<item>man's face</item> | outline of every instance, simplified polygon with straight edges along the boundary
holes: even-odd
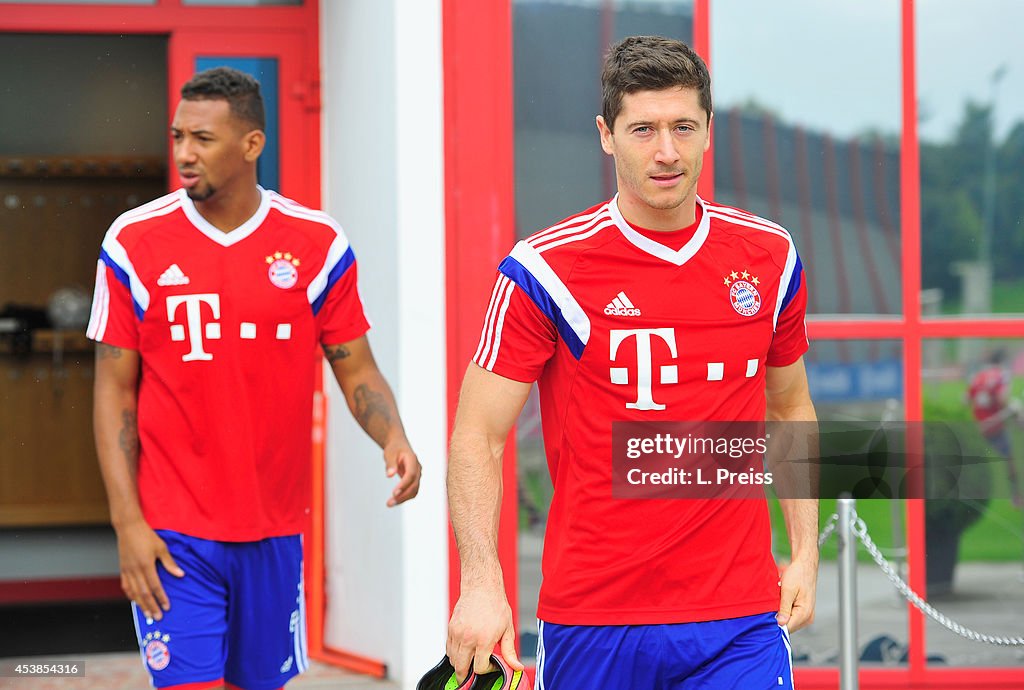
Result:
[[[171,126],[174,160],[183,186],[189,197],[195,201],[206,201],[219,192],[245,179],[262,148],[262,133],[253,130],[231,115],[229,103],[223,99],[183,100],[179,103]]]
[[[614,122],[614,130],[610,130],[602,117],[597,117],[603,151],[614,156],[621,205],[644,210],[669,211],[695,203],[697,181],[702,168],[703,156],[710,144],[707,112],[700,106],[698,91],[692,88],[676,87],[657,91],[640,91],[623,95],[621,111]]]

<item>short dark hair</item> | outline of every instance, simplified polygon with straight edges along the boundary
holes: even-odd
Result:
[[[233,68],[221,66],[202,71],[193,76],[181,89],[182,99],[191,100],[222,99],[227,101],[232,115],[257,129],[265,130],[265,116],[264,105],[259,82],[251,76]]]
[[[711,81],[708,69],[702,58],[683,42],[659,36],[632,36],[624,39],[611,47],[606,56],[602,73],[602,114],[606,125],[611,130],[617,117],[621,111],[623,95],[645,90],[659,90],[676,87],[693,88],[697,90],[701,107],[706,111],[709,122],[712,111]]]

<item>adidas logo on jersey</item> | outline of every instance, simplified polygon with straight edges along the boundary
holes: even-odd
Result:
[[[190,279],[186,276],[177,264],[172,264],[169,268],[165,270],[157,280],[157,285],[162,286],[178,286],[190,284]]]
[[[634,317],[641,315],[641,310],[635,307],[627,297],[624,292],[619,292],[615,298],[605,307],[604,312],[607,315]]]

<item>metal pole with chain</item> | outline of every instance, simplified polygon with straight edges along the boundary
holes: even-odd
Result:
[[[856,513],[854,508],[851,515],[852,529],[852,536],[861,542],[876,564],[888,578],[899,593],[909,602],[927,616],[948,630],[968,640],[1003,647],[1024,647],[1024,637],[1009,637],[984,634],[969,628],[951,619],[936,609],[915,592],[910,587],[900,576],[897,570],[884,556],[869,534],[866,523]],[[824,545],[833,534],[837,531],[841,516],[837,513],[833,513],[826,522],[818,538],[819,548]]]
[[[840,675],[840,690],[858,690],[857,590],[856,571],[857,540],[853,532],[853,523],[855,515],[855,501],[848,493],[842,495],[837,502],[839,519],[836,532],[839,543],[838,563],[839,579]]]

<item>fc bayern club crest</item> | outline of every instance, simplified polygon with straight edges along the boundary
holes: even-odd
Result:
[[[729,288],[730,303],[738,314],[749,317],[757,314],[761,306],[761,297],[756,286],[760,282],[756,276],[751,276],[748,271],[737,272],[733,271],[730,275],[725,277],[724,282]]]
[[[154,671],[160,671],[164,669],[169,665],[171,657],[169,648],[167,644],[170,640],[170,636],[165,634],[161,635],[159,631],[147,633],[143,641],[145,642],[144,653],[147,665]]]
[[[300,264],[300,260],[289,252],[282,252],[278,251],[273,254],[266,257],[267,264],[269,264],[268,275],[270,282],[275,286],[281,289],[289,289],[295,286],[298,280],[298,273],[297,269]]]

